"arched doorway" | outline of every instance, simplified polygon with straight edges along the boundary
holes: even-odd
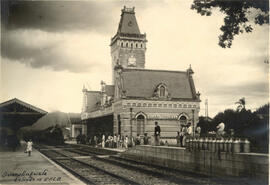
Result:
[[[145,130],[144,131],[145,127],[145,117],[141,114],[137,116],[137,134],[142,135],[143,135]]]

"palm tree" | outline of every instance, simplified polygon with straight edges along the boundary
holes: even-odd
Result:
[[[237,111],[245,110],[245,106],[246,102],[244,97],[240,99],[238,99],[240,100],[234,103],[237,104],[238,104],[237,109]]]

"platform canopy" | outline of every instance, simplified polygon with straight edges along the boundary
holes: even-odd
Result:
[[[41,109],[22,101],[16,98],[7,101],[0,104],[0,127],[6,127],[14,129],[18,129],[22,127],[29,126],[36,122],[38,119],[47,114],[47,112]]]

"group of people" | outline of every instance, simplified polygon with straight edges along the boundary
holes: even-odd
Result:
[[[146,132],[142,138],[138,133],[137,136],[138,137],[129,136],[127,135],[125,136],[118,134],[111,135],[107,134],[96,135],[92,137],[83,137],[79,135],[77,138],[77,143],[80,144],[86,144],[86,143],[93,146],[98,147],[98,146],[104,148],[126,148],[141,144],[143,144],[147,145],[148,143],[148,137]],[[82,141],[82,138],[88,138],[84,141]]]
[[[193,133],[193,129],[191,125],[191,123],[186,124],[188,125],[181,125],[180,127],[180,131],[177,132],[177,138],[176,136],[177,142],[177,146],[184,147],[186,142],[185,142],[187,138],[191,137]]]
[[[85,142],[93,146],[99,146],[103,148],[107,147],[110,148],[126,148],[142,144],[146,145],[149,144],[149,138],[146,132],[143,137],[138,134],[137,133],[137,137],[129,136],[125,136],[118,134],[110,135],[106,134],[102,134],[98,136],[93,136],[92,138],[88,138]],[[190,122],[188,124],[180,126],[180,130],[177,133],[176,139],[177,141],[177,146],[181,146],[182,147],[186,146],[186,139],[190,138],[191,137],[200,137],[201,129],[198,125],[193,132],[193,127]],[[157,122],[155,122],[154,135],[154,145],[158,146],[160,145],[160,141],[161,129]],[[224,132],[225,125],[224,123],[220,123],[217,127],[217,135],[223,136]],[[78,136],[77,138],[77,142],[83,138],[85,138],[86,137]],[[166,146],[166,141],[165,144]]]
[[[132,136],[121,136],[120,134],[116,135],[116,134],[113,136],[108,136],[107,140],[105,136],[106,135],[102,135],[102,140],[101,144],[102,148],[106,147],[113,148],[126,148],[141,144],[141,137],[138,133],[136,138]],[[148,139],[147,134],[145,134],[143,139],[143,143],[146,144],[148,144]]]
[[[180,127],[180,131],[177,132],[177,138],[176,136],[177,142],[177,146],[179,146],[184,147],[186,144],[186,139],[192,137],[200,137],[201,129],[199,126],[196,127],[194,131],[193,132],[193,128],[191,124],[191,123],[186,124],[188,125],[181,125]]]
[[[194,137],[199,138],[201,133],[201,129],[200,126],[197,126],[193,133],[193,128],[190,122],[186,125],[181,125],[180,127],[180,131],[177,132],[176,141],[177,139],[177,146],[181,146],[182,147],[186,146],[186,139],[191,138],[189,137]],[[222,121],[216,128],[217,129],[216,136],[218,138],[223,137],[225,133],[224,128],[225,130],[225,125]]]

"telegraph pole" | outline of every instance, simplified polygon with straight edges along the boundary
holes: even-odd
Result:
[[[205,102],[205,116],[207,120],[208,118],[208,99],[206,99]]]

